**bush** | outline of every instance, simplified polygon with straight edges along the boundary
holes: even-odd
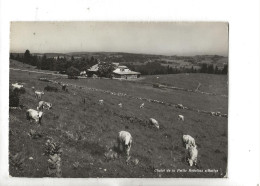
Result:
[[[58,88],[47,85],[44,89],[45,90],[51,92],[57,92],[58,90]]]
[[[14,155],[10,155],[10,164],[14,167],[19,170],[23,170],[23,164],[25,159],[23,154],[20,152],[21,153],[17,153]]]
[[[68,68],[66,72],[67,72],[68,78],[77,79],[77,76],[79,76],[80,72],[78,69],[72,66],[69,68]]]
[[[61,155],[62,153],[61,145],[58,143],[48,139],[46,143],[45,144],[45,149],[44,154],[47,155],[52,155],[56,154]]]
[[[19,93],[18,89],[13,89],[15,90],[9,89],[9,107],[18,107],[19,105]]]
[[[23,87],[19,89],[17,89],[17,88],[13,90],[19,94],[25,94],[25,92],[26,92],[24,87]]]
[[[48,161],[48,165],[47,176],[54,177],[60,177],[62,176],[61,161],[61,156],[57,154],[53,154],[55,155],[50,155]]]

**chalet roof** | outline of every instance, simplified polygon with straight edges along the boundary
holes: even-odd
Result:
[[[88,69],[88,71],[97,72],[98,70],[98,64],[96,64],[94,65]]]
[[[137,72],[132,71],[125,66],[121,67],[123,66],[119,66],[118,68],[113,71],[113,73],[121,75],[138,75],[141,73]]]
[[[128,70],[128,67],[126,66],[118,66],[118,68],[123,68],[123,69],[127,68]]]
[[[113,71],[113,73],[121,75],[139,75],[142,73],[138,72],[131,71],[123,72],[125,71],[117,72]]]

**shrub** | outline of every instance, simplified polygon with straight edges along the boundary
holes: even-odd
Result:
[[[16,91],[19,89],[13,89],[15,90],[9,89],[9,107],[18,107],[19,105],[19,91]]]
[[[15,89],[15,91],[16,91],[20,94],[25,94],[26,91],[24,87],[23,87],[19,89]]]
[[[14,169],[23,170],[23,164],[25,159],[21,153],[17,153],[14,155],[10,155],[10,164],[16,168]]]
[[[19,95],[21,94],[25,94],[25,92],[26,92],[24,87],[19,88],[21,89],[15,88],[14,88],[11,90]]]
[[[68,78],[71,79],[72,78],[73,79],[77,79],[77,76],[79,76],[80,72],[78,69],[72,66],[68,68],[66,72],[67,72]]]
[[[47,85],[44,89],[44,90],[52,92],[57,92],[58,90],[58,88]]]
[[[47,140],[47,142],[45,144],[45,150],[44,154],[47,155],[52,155],[56,154],[60,155],[62,154],[62,150],[60,144],[55,142],[52,140]]]
[[[52,155],[50,155],[48,161],[48,165],[47,176],[54,177],[61,177],[62,175],[61,163],[61,159],[60,155],[56,154]]]
[[[111,78],[112,77],[112,73],[115,68],[113,64],[110,62],[101,62],[103,63],[99,63],[98,66],[99,69],[98,70],[100,76],[103,77]]]
[[[47,142],[45,144],[45,150],[44,154],[49,156],[48,163],[48,165],[47,176],[56,177],[60,177],[62,176],[61,161],[62,150],[60,144],[55,142],[52,140],[47,140]]]

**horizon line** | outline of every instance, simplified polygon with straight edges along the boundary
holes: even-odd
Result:
[[[28,49],[32,55],[33,54],[37,53],[42,54],[49,53],[53,54],[58,53],[64,54],[75,53],[121,53],[132,54],[147,55],[164,56],[217,56],[228,57],[228,55],[212,54],[160,54],[146,53],[130,52],[124,52],[112,51],[114,52],[108,51],[78,51],[62,52],[57,52],[59,51],[55,52],[32,52]],[[11,49],[9,53],[24,53],[27,49],[23,52],[11,51]]]

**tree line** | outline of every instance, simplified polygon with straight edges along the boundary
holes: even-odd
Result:
[[[58,71],[61,73],[68,73],[73,72],[73,75],[79,75],[80,71],[85,71],[91,67],[92,66],[98,63],[97,58],[96,60],[93,56],[89,58],[85,58],[75,59],[72,55],[71,59],[67,59],[66,57],[57,56],[57,59],[51,58],[47,58],[46,54],[42,56],[32,55],[29,50],[26,50],[24,54],[22,55],[18,55],[20,54],[15,55],[11,53],[10,55],[10,59],[13,59],[29,65],[35,66],[39,69],[44,70]]]
[[[194,68],[193,66],[190,68],[186,67],[174,68],[168,65],[169,66],[164,66],[162,65],[158,62],[150,62],[143,65],[126,64],[124,65],[128,66],[131,70],[139,72],[143,75],[150,75],[165,74],[169,74],[188,73],[199,73],[218,74],[227,74],[228,72],[228,66],[226,63],[223,68],[220,68],[211,64],[205,64],[207,63],[200,64],[200,68],[198,69]]]
[[[26,50],[23,55],[18,55],[20,54],[15,55],[11,53],[10,58],[30,65],[35,66],[39,69],[45,70],[58,71],[69,75],[69,77],[74,77],[79,75],[80,71],[86,71],[92,66],[98,63],[98,60],[93,57],[87,58],[79,58],[75,59],[73,56],[69,59],[63,56],[64,57],[57,56],[57,59],[51,58],[47,58],[47,55],[39,56],[30,54],[30,50]],[[142,65],[135,65],[132,63],[123,63],[120,65],[125,65],[131,70],[139,72],[143,75],[171,74],[186,73],[197,73],[220,74],[228,74],[228,66],[226,63],[222,69],[217,66],[212,64],[207,64],[205,63],[201,64],[199,69],[194,68],[193,66],[188,68],[189,67],[174,68],[170,66],[165,66],[158,62],[149,62]],[[98,72],[101,77],[111,77],[114,68],[112,62],[103,62],[99,64],[99,72]]]

